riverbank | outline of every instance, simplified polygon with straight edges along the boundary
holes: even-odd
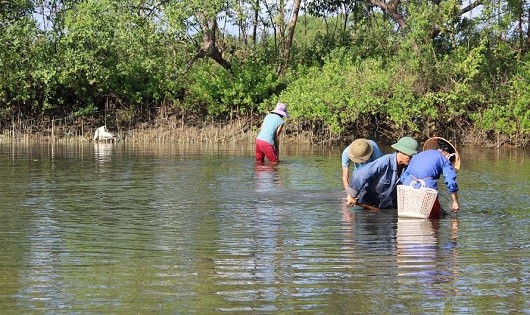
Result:
[[[118,142],[124,141],[138,143],[244,143],[253,143],[259,131],[262,117],[254,117],[238,118],[226,121],[178,119],[174,117],[152,119],[135,125],[124,126],[116,123],[106,123],[108,130],[115,135]],[[280,141],[284,143],[293,143],[323,145],[346,145],[354,139],[361,137],[371,138],[383,143],[391,143],[404,134],[408,134],[422,142],[433,136],[441,136],[452,140],[457,146],[468,145],[478,145],[488,147],[528,147],[530,135],[523,139],[513,139],[500,135],[476,132],[469,128],[456,131],[445,130],[424,132],[412,132],[380,130],[370,130],[369,126],[352,130],[347,134],[334,135],[319,128],[304,126],[304,124],[288,121]],[[0,141],[20,142],[83,141],[94,141],[94,132],[100,124],[84,121],[69,122],[58,121],[58,122],[29,127],[25,124],[12,125],[4,128],[0,136]]]

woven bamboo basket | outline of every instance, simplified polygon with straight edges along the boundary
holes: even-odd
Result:
[[[422,188],[416,188],[412,187],[417,181],[413,181],[410,186],[404,185],[397,185],[397,193],[398,215],[399,217],[420,218],[428,218],[435,202],[438,194],[437,190],[429,188],[426,188],[422,181]]]

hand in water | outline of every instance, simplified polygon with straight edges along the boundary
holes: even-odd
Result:
[[[459,210],[459,203],[455,201],[453,201],[452,207],[452,211],[455,213],[457,213]]]
[[[357,204],[357,200],[349,195],[347,195],[346,202],[347,205],[350,206],[355,206]]]

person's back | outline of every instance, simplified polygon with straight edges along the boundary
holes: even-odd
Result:
[[[379,208],[390,208],[394,207],[395,198],[393,194],[394,187],[397,183],[399,179],[396,155],[398,153],[391,153],[383,156],[376,160],[365,165],[354,173],[347,191],[349,196],[350,195],[361,203],[375,206]]]
[[[404,174],[402,180],[404,185],[409,185],[416,180],[422,180],[428,188],[438,189],[437,181],[443,173],[444,174],[444,178],[449,180],[449,183],[456,182],[456,172],[448,159],[444,157],[440,151],[436,150],[428,150],[419,153],[411,159],[411,161]],[[416,182],[415,187],[418,188],[420,183]]]
[[[425,187],[438,190],[438,186],[437,181],[443,173],[445,186],[453,199],[452,209],[456,213],[459,209],[457,174],[460,164],[460,157],[455,147],[448,141],[439,137],[433,137],[426,141],[424,147],[426,150],[418,154],[412,158],[408,166],[401,179],[403,185],[411,185],[416,188]],[[429,216],[431,218],[435,218],[441,216],[444,212],[438,199],[437,199]]]
[[[391,146],[397,152],[385,155],[367,164],[355,171],[353,175],[347,191],[347,201],[348,205],[354,205],[358,204],[367,208],[367,206],[375,206],[381,208],[394,208],[396,205],[396,187],[399,181],[401,174],[408,164],[412,156],[417,154],[418,144],[416,140],[410,137],[403,137],[396,143]]]
[[[264,162],[265,156],[271,162],[275,163],[279,162],[279,137],[284,124],[284,117],[288,117],[286,105],[282,103],[278,103],[273,111],[266,115],[263,122],[259,133],[256,139],[255,148],[255,158],[256,162]]]
[[[256,139],[262,140],[274,146],[276,142],[276,134],[278,127],[284,124],[284,121],[280,115],[275,113],[268,113],[262,122],[262,127]]]

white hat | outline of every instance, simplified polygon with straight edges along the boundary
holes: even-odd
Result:
[[[283,116],[284,117],[289,117],[286,106],[284,103],[277,103],[275,110],[271,111],[274,113],[276,113]]]

